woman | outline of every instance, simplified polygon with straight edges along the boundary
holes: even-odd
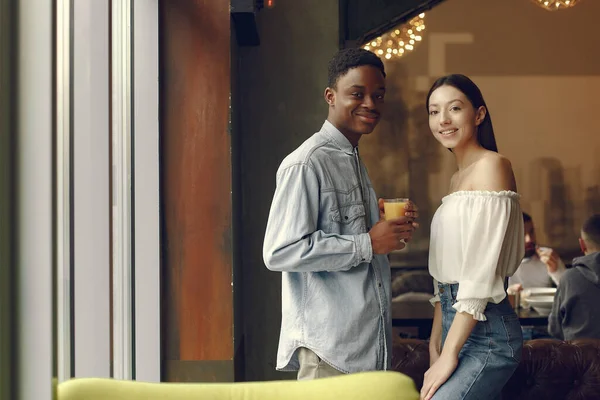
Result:
[[[506,296],[507,277],[515,272],[524,254],[522,214],[511,164],[508,159],[498,154],[491,119],[480,90],[470,79],[463,75],[450,75],[436,80],[429,92],[426,105],[429,115],[429,124],[434,137],[455,156],[458,168],[450,182],[450,193],[442,199],[442,203],[432,219],[429,263],[429,271],[434,279],[435,296],[432,300],[435,310],[430,345],[430,368],[425,374],[421,399],[500,399],[502,389],[518,366],[522,348],[522,333],[518,319]]]

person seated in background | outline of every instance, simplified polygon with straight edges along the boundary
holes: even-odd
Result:
[[[535,228],[531,216],[523,212],[525,249],[525,255],[519,267],[512,277],[509,278],[509,292],[513,293],[522,289],[537,287],[552,287],[553,283],[558,286],[560,280],[566,269],[565,265],[556,251],[550,248],[537,246]]]
[[[563,274],[555,296],[552,309],[548,321],[548,331],[553,337],[563,340],[571,340],[585,338],[593,338],[600,339],[600,309],[597,305],[600,295],[600,214],[594,214],[583,224],[579,245],[585,256],[573,259],[573,267],[569,269]]]

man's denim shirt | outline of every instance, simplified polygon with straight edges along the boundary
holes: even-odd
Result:
[[[299,368],[296,350],[303,346],[316,353],[321,359],[340,371],[348,373],[361,371],[389,369],[391,365],[391,320],[390,267],[386,255],[373,255],[367,221],[377,222],[379,218],[377,199],[363,164],[357,169],[358,154],[345,136],[327,121],[320,130],[284,159],[276,175],[276,189],[269,216],[263,250],[264,263],[271,271],[282,271],[282,322],[276,369],[291,371]],[[362,187],[368,195],[362,196]]]

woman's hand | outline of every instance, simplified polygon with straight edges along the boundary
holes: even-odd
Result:
[[[424,375],[424,382],[420,394],[420,400],[429,400],[441,386],[445,383],[455,370],[458,364],[458,357],[454,355],[450,355],[442,352],[442,353],[439,357]]]
[[[457,367],[458,363],[458,355],[467,339],[478,321],[474,319],[472,315],[464,312],[457,312],[446,337],[443,348],[439,357],[424,375],[424,381],[421,393],[421,400],[429,400],[434,394],[450,377]],[[436,329],[435,336],[432,327],[432,339],[437,338],[433,345],[437,343],[438,333]],[[436,304],[437,307],[435,312],[441,316],[441,307]],[[430,350],[432,345],[430,342]]]

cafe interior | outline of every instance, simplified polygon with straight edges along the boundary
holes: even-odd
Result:
[[[600,139],[596,117],[600,101],[600,35],[594,33],[600,9],[598,0],[235,0],[216,2],[188,0],[57,0],[34,10],[35,0],[2,3],[2,79],[3,168],[1,224],[0,400],[51,398],[66,400],[117,398],[241,398],[254,391],[257,398],[344,398],[346,389],[367,396],[378,381],[357,381],[339,389],[282,385],[295,383],[296,373],[275,371],[281,316],[281,274],[266,269],[261,250],[279,162],[320,127],[327,115],[322,96],[327,82],[327,62],[339,48],[361,47],[381,56],[387,72],[386,112],[373,134],[360,140],[361,155],[379,198],[407,197],[419,207],[419,227],[405,249],[389,254],[392,273],[393,370],[408,377],[418,392],[429,364],[428,339],[431,331],[433,282],[428,270],[430,223],[456,168],[454,156],[437,144],[429,129],[424,97],[436,78],[453,72],[467,75],[481,88],[493,118],[499,152],[511,160],[523,209],[531,218],[537,246],[554,250],[567,270],[582,253],[578,242],[583,221],[600,210]],[[504,399],[600,399],[600,337],[559,340],[547,333],[548,317],[558,285],[549,278],[547,286],[523,286],[508,295],[522,325],[525,343],[519,367],[503,391]]]

